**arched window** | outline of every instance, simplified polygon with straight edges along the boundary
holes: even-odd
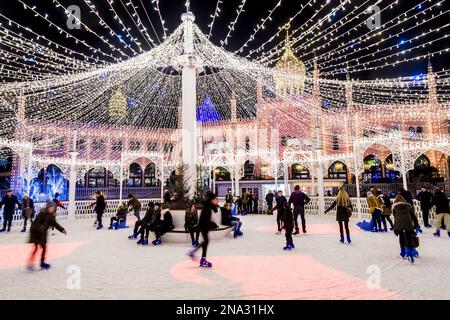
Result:
[[[102,188],[106,187],[106,169],[102,167],[98,167],[91,169],[87,174],[87,180],[86,187],[91,188]]]
[[[422,155],[418,157],[414,164],[414,167],[415,169],[420,168],[430,167],[430,161],[428,157],[426,155],[422,154]]]
[[[136,163],[132,163],[130,166],[129,177],[127,185],[130,187],[141,187],[142,185],[142,169],[140,165]]]
[[[310,174],[308,169],[301,164],[296,163],[291,166],[291,179],[306,179],[310,178]]]
[[[11,177],[13,158],[13,153],[11,149],[7,148],[3,148],[1,149],[0,150],[0,191],[3,190],[10,188],[11,184]]]
[[[252,180],[255,178],[254,175],[254,169],[255,165],[254,163],[250,161],[246,161],[244,165],[244,177],[242,177],[246,180]]]
[[[336,161],[329,167],[328,172],[328,177],[331,179],[346,179],[347,177],[347,169],[346,165],[342,162],[340,161]]]
[[[217,167],[214,171],[215,177],[215,181],[229,181],[231,180],[231,176],[229,171],[226,169],[222,167]]]
[[[156,167],[154,163],[151,163],[147,165],[144,171],[144,181],[145,187],[154,187],[159,185],[159,182],[157,178],[156,180]]]
[[[368,156],[364,158],[364,180],[365,182],[374,183],[380,182],[382,179],[382,167],[381,162],[378,157],[377,157],[373,155],[368,155]]]

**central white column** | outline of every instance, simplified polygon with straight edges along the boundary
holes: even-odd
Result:
[[[77,158],[78,154],[77,149],[77,132],[76,128],[73,132],[72,151],[70,153],[71,159],[70,166],[69,189],[69,194],[68,215],[68,219],[74,219],[76,211],[76,191],[77,169]]]
[[[196,91],[196,61],[194,56],[193,33],[193,24],[196,16],[189,12],[182,15],[182,20],[184,24],[184,51],[182,71],[182,154],[183,164],[186,165],[186,170],[183,175],[189,189],[188,196],[191,199],[195,194],[197,183],[197,172],[196,168],[198,147],[197,149],[197,127],[196,110],[197,106]]]

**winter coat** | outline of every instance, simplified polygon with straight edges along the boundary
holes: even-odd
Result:
[[[287,209],[283,211],[283,215],[282,218],[284,226],[286,230],[291,229],[291,231],[294,227],[294,217],[292,209],[289,206]]]
[[[208,232],[210,228],[210,226],[212,219],[212,214],[213,212],[217,212],[217,207],[209,202],[206,202],[203,207],[199,218],[199,224],[200,230],[204,232]]]
[[[147,225],[151,220],[154,213],[154,209],[152,208],[148,208],[143,218],[142,219],[142,224],[143,224]]]
[[[225,198],[225,202],[228,203],[233,203],[233,195],[229,194],[227,194]]]
[[[120,206],[116,215],[119,219],[121,219],[125,218],[128,214],[128,208],[124,206]]]
[[[349,221],[349,216],[347,210],[348,207],[351,210],[353,210],[353,208],[351,202],[350,205],[347,207],[339,205],[338,207],[337,204],[336,199],[332,204],[325,212],[326,213],[330,211],[336,207],[336,221],[343,221],[341,222]]]
[[[266,202],[268,205],[272,205],[275,197],[276,196],[272,193],[268,193],[265,198]]]
[[[369,213],[372,214],[374,213],[375,209],[380,209],[378,210],[382,211],[382,205],[377,197],[373,195],[371,195],[367,197],[367,201],[369,209]]]
[[[272,209],[274,210],[278,210],[280,213],[284,211],[284,203],[288,202],[285,196],[280,196],[282,197],[277,196],[275,199],[276,203],[276,206]]]
[[[131,206],[133,210],[140,210],[142,207],[141,202],[135,197],[131,198],[128,202],[128,206],[130,207]]]
[[[33,222],[30,229],[30,238],[29,243],[39,244],[44,245],[47,243],[48,229],[55,227],[59,232],[64,232],[64,228],[56,222],[55,215],[51,214],[44,208],[42,208],[36,218]]]
[[[431,204],[432,206],[436,206],[436,214],[447,213],[445,214],[450,214],[449,201],[447,197],[444,193],[439,191],[440,192],[436,192],[432,200]]]
[[[296,190],[292,192],[289,200],[289,204],[291,204],[291,202],[294,206],[294,208],[299,208],[301,212],[303,212],[306,204],[310,203],[310,199],[306,194],[299,190]]]
[[[29,219],[34,217],[34,204],[33,200],[29,197],[24,197],[22,200],[22,213],[23,217],[25,217]]]
[[[378,196],[378,199],[382,206],[384,216],[390,216],[392,213],[392,206],[391,202],[389,198],[385,198],[388,197],[382,194]]]
[[[15,195],[13,195],[10,197],[7,195],[5,195],[0,203],[0,210],[3,205],[4,207],[4,214],[10,214],[10,215],[14,214],[15,209],[16,205],[17,205],[19,209],[21,209],[21,205],[18,199]]]
[[[197,210],[192,210],[191,208],[187,208],[185,212],[185,229],[188,230],[196,227],[197,226],[199,221],[198,214]]]
[[[227,209],[223,207],[222,209],[221,207],[221,224],[226,226],[230,226],[232,225],[233,217],[231,211],[232,210]]]
[[[171,211],[168,211],[164,213],[163,218],[161,222],[161,225],[167,230],[173,230],[175,227],[173,223],[173,218],[170,212]]]
[[[248,203],[250,199],[248,198],[250,198],[250,194],[247,192],[243,194],[242,198],[242,202],[244,205]]]
[[[95,207],[94,211],[99,214],[105,213],[104,212],[106,208],[106,203],[105,199],[103,195],[101,195],[96,198]]]
[[[170,203],[171,201],[171,196],[169,191],[168,191],[164,193],[163,198],[164,203]]]
[[[412,232],[415,228],[419,226],[417,218],[411,205],[407,203],[397,203],[399,204],[394,204],[393,208],[394,222],[394,231],[397,236],[403,230]]]
[[[154,211],[154,212],[150,220],[149,224],[151,228],[155,228],[160,223],[161,219],[161,212],[159,208],[158,210]]]
[[[428,211],[431,207],[431,204],[433,196],[432,196],[431,192],[427,191],[423,192],[422,190],[417,196],[417,200],[419,200],[422,209],[427,209]]]

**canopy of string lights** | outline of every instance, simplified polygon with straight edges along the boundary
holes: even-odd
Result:
[[[289,138],[297,143],[288,146],[300,151],[311,150],[312,142],[332,159],[344,158],[355,152],[355,137],[368,138],[397,131],[401,139],[407,139],[415,119],[426,123],[422,142],[446,139],[446,125],[449,114],[450,81],[448,63],[449,10],[447,1],[419,0],[355,0],[256,1],[244,0],[226,2],[222,0],[206,5],[199,1],[82,0],[73,5],[70,1],[53,0],[50,6],[28,0],[13,0],[0,14],[0,138],[11,143],[23,143],[22,150],[33,148],[32,155],[67,160],[71,151],[77,151],[79,159],[118,161],[123,150],[162,153],[171,165],[180,161],[183,120],[183,68],[186,64],[186,24],[178,20],[183,11],[192,11],[197,18],[189,31],[191,49],[189,58],[195,56],[196,82],[196,118],[202,145],[201,158],[208,165],[209,154],[234,154],[223,165],[233,166],[242,159],[236,159],[238,149],[246,149],[250,140],[260,158],[271,152],[270,173],[277,179],[279,170],[278,163],[286,159],[287,146],[283,145],[274,151],[276,140]],[[230,145],[225,151],[217,147],[222,141]],[[216,147],[214,152],[207,148],[213,141]],[[272,129],[278,130],[278,134],[268,133]],[[352,168],[358,173],[359,164]]]

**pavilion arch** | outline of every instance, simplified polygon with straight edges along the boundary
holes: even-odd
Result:
[[[85,176],[85,180],[83,186],[86,188],[98,188],[119,187],[119,180],[115,179],[113,174],[108,170],[104,167],[98,166],[93,168],[92,168],[86,172]]]
[[[311,177],[310,175],[310,171],[308,168],[308,167],[301,163],[292,163],[294,164],[290,165],[289,170],[290,173],[289,178],[295,180],[305,179],[309,179]]]
[[[211,173],[211,176],[214,175],[214,181],[231,181],[231,175],[230,171],[226,168],[222,166],[217,166],[219,167],[215,167]]]
[[[64,177],[62,170],[58,166],[50,163],[47,167],[41,169],[38,174],[36,178],[32,179],[30,185],[30,195],[34,200],[41,201],[47,201],[55,196],[56,192],[60,194],[59,200],[68,200],[69,181]]]
[[[371,155],[376,156],[381,160],[386,158],[393,153],[390,148],[392,148],[390,146],[380,143],[374,143],[366,148],[363,154],[362,153],[363,159],[367,158],[367,156]]]
[[[444,180],[448,180],[449,176],[448,157],[448,153],[442,150],[438,149],[431,149],[424,152],[419,155],[416,154],[414,161],[412,163],[414,168],[409,167],[408,178],[410,182],[428,182],[432,183],[441,182]]]
[[[347,179],[348,177],[348,170],[347,166],[343,161],[337,160],[332,163],[328,168],[328,178],[333,179]]]
[[[144,186],[147,187],[157,187],[161,185],[161,182],[159,178],[158,180],[157,173],[157,168],[155,163],[151,162],[144,167]]]
[[[0,190],[5,190],[11,187],[11,179],[13,164],[13,159],[15,154],[14,150],[9,147],[0,145]]]

